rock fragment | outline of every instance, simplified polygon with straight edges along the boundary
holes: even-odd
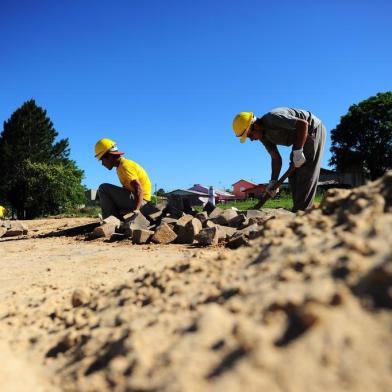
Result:
[[[187,244],[191,244],[195,241],[195,237],[202,229],[202,225],[200,221],[196,218],[192,218],[184,227],[180,227],[178,234],[177,242],[180,243]]]
[[[137,244],[142,244],[147,243],[150,239],[153,234],[154,236],[154,231],[142,229],[134,229],[132,235],[132,241]]]
[[[109,223],[105,223],[100,226],[95,228],[92,233],[91,236],[93,238],[107,238],[111,237],[111,235],[115,233],[116,227],[114,224]]]
[[[198,234],[195,239],[196,239],[199,245],[203,246],[214,245],[218,244],[219,238],[219,227],[215,226],[216,227],[208,227],[201,230]]]
[[[217,216],[212,218],[210,217],[211,220],[215,223],[225,226],[230,226],[232,220],[235,219],[238,215],[239,214],[235,211],[231,209],[227,209],[225,210]]]
[[[120,226],[121,222],[117,217],[113,216],[109,216],[103,220],[103,224],[108,223],[106,224],[111,224],[115,226],[117,229]]]
[[[82,288],[84,289],[77,289],[73,292],[72,296],[71,301],[73,307],[77,307],[85,305],[89,303],[91,296],[90,290]]]
[[[167,244],[172,242],[177,238],[177,234],[171,229],[169,225],[165,223],[161,223],[156,230],[152,237],[152,241],[156,243],[163,244]]]
[[[28,233],[28,229],[27,225],[19,221],[11,221],[10,223],[10,227],[3,236],[4,237],[9,237],[25,235]]]

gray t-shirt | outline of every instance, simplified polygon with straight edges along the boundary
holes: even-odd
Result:
[[[294,144],[296,136],[296,123],[299,118],[308,122],[308,131],[311,135],[320,124],[322,122],[314,115],[311,112],[300,109],[281,107],[272,110],[263,116],[261,118],[264,136],[266,140],[273,144],[289,146]]]

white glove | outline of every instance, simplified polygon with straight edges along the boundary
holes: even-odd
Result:
[[[293,150],[293,154],[292,156],[293,162],[296,168],[298,168],[302,166],[306,161],[306,159],[303,153],[303,149],[299,149],[297,150]]]
[[[271,180],[267,186],[266,188],[266,192],[273,198],[279,192],[279,188],[273,189],[273,188],[277,182],[276,180]]]

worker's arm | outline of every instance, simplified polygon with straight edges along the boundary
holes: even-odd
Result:
[[[280,177],[279,176],[281,169],[282,163],[282,159],[280,154],[276,145],[265,141],[264,141],[262,142],[269,154],[271,158],[271,180],[276,180]]]
[[[143,198],[144,194],[142,185],[141,184],[138,180],[134,180],[132,181],[131,182],[131,187],[136,190],[135,191],[134,193],[135,199],[135,203],[136,203],[134,211],[138,211],[141,207],[143,202]]]
[[[307,138],[308,134],[308,123],[302,119],[298,119],[296,123],[296,137],[293,146],[292,157],[292,161],[297,169],[302,166],[306,162],[306,158],[303,152],[303,148]]]
[[[293,150],[297,150],[302,149],[306,141],[308,134],[308,124],[305,120],[299,119],[298,119],[296,123],[296,136],[295,141],[293,146]]]

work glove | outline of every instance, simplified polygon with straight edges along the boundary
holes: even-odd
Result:
[[[267,186],[266,188],[266,192],[270,195],[271,198],[275,197],[276,195],[279,191],[279,187],[275,189],[273,189],[273,188],[277,182],[276,180],[271,180]]]
[[[294,166],[297,168],[301,167],[306,161],[306,159],[303,153],[303,149],[299,149],[297,150],[293,150],[292,154],[292,158]]]

